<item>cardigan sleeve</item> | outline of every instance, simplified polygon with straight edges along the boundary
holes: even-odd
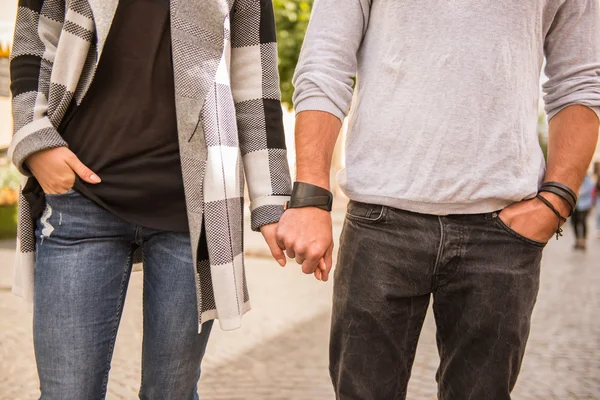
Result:
[[[250,196],[252,229],[257,231],[262,226],[272,223],[278,222],[283,212],[283,204],[288,200],[291,193],[291,181],[286,148],[280,97],[276,36],[273,6],[271,0],[238,0],[234,8],[231,25],[231,85],[235,105],[239,139],[245,174]]]
[[[19,0],[13,44],[10,60],[12,103],[12,109],[14,124],[14,135],[10,145],[8,155],[23,175],[31,175],[24,163],[30,155],[43,150],[67,145],[48,117],[48,98],[52,68],[65,16],[65,0]]]

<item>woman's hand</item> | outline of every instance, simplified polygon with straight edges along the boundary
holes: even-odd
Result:
[[[33,154],[27,158],[26,163],[29,169],[39,183],[46,194],[63,194],[69,191],[73,187],[77,175],[84,181],[91,184],[97,184],[102,181],[97,175],[81,162],[73,152],[66,147],[58,147],[52,149],[44,150]]]

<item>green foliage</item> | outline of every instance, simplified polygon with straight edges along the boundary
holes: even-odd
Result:
[[[541,112],[538,116],[538,136],[539,142],[545,158],[547,161],[547,154],[548,142],[547,135],[548,129],[547,122],[546,118],[547,118],[545,113]]]
[[[17,191],[19,190],[20,182],[20,175],[16,168],[11,164],[4,160],[0,160],[0,189],[7,188]]]
[[[10,164],[5,160],[0,159],[0,238],[5,237],[3,233],[8,228],[9,236],[11,235],[16,225],[16,207],[18,200],[20,176],[15,167]],[[15,208],[8,211],[6,211],[6,206]]]
[[[547,161],[547,151],[548,147],[547,138],[541,134],[538,134],[540,145],[544,155],[544,157]]]
[[[313,0],[273,0],[277,29],[279,61],[280,83],[282,94],[282,100],[290,109],[292,106],[293,87],[291,82],[301,48],[313,4]]]

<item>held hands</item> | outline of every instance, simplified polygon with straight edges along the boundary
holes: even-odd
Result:
[[[333,242],[332,225],[330,212],[314,207],[288,209],[282,217],[277,227],[276,235],[278,248],[285,251],[288,257],[296,260],[298,264],[302,265],[302,271],[306,274],[314,274],[318,280],[327,281],[332,267]]]
[[[333,242],[331,217],[329,212],[314,208],[287,209],[278,224],[266,225],[260,228],[273,257],[282,267],[286,265],[286,253],[289,258],[295,258],[298,264],[302,265],[302,269],[305,274],[314,274],[317,280],[327,281],[332,267]]]
[[[72,151],[65,147],[58,147],[52,149],[44,150],[33,154],[27,158],[26,163],[31,172],[37,180],[46,194],[63,194],[69,191],[73,186],[75,181],[77,175],[84,181],[91,184],[97,184],[101,182],[100,178],[86,166],[82,163]]]

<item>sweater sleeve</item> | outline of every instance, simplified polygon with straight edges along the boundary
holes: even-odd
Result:
[[[293,81],[295,92],[293,98],[296,112],[315,110],[328,112],[343,120],[347,114],[352,100],[354,78],[357,70],[357,54],[368,25],[371,4],[371,0],[316,0]]]
[[[262,226],[278,222],[284,211],[283,206],[291,194],[291,180],[288,163],[280,97],[275,24],[272,0],[238,0],[232,22],[231,83],[235,105],[240,146],[251,203],[251,228],[257,232]]]
[[[545,72],[549,79],[543,86],[545,94],[544,98],[546,110],[549,120],[564,108],[573,105],[581,105],[589,107],[600,117],[600,2],[596,0],[566,0],[556,14],[550,29],[545,38],[544,51],[546,58],[546,65]]]
[[[30,175],[24,161],[31,155],[42,150],[67,145],[48,117],[48,95],[53,64],[65,16],[65,2],[61,0],[20,0],[17,14],[15,32],[10,62],[13,119],[14,123],[14,135],[9,150],[9,156],[22,174]]]

